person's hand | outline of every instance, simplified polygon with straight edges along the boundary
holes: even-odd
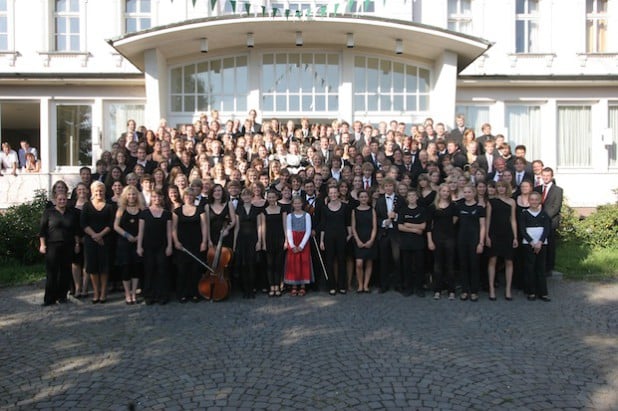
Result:
[[[131,235],[129,235],[127,239],[130,243],[135,243],[137,242],[137,238],[135,236]]]
[[[176,244],[175,242],[175,247],[176,249],[181,251],[183,249],[183,245],[179,242],[177,242]]]
[[[167,247],[166,248],[165,253],[168,257],[172,255],[172,246],[170,245]]]
[[[428,243],[428,248],[430,251],[434,251],[436,249],[435,244],[432,240],[429,240]]]
[[[41,254],[45,254],[46,252],[46,246],[44,245],[40,245],[39,250],[39,251]]]
[[[482,254],[484,250],[484,247],[482,243],[480,243],[477,245],[476,252],[478,254]]]
[[[485,245],[489,248],[491,248],[492,247],[491,238],[488,236],[486,239]]]
[[[200,245],[200,252],[205,252],[207,249],[207,244],[206,242],[202,242]]]
[[[514,239],[512,244],[512,248],[517,248],[519,244],[518,245],[518,240],[516,239]]]
[[[136,252],[138,256],[143,257],[143,251],[144,251],[142,247],[138,247],[136,251]]]
[[[361,240],[355,239],[357,247],[359,248],[363,248],[365,244],[360,241]]]
[[[80,252],[80,244],[78,243],[76,243],[74,247],[74,253],[77,254]]]
[[[320,244],[320,250],[325,251],[325,246],[324,241],[321,241]]]

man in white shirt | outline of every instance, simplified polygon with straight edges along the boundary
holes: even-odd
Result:
[[[5,142],[1,144],[2,150],[0,153],[0,176],[3,175],[1,171],[8,172],[15,176],[17,175],[18,159],[17,153],[13,150],[8,142]]]

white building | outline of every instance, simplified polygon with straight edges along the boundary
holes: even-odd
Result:
[[[455,114],[461,112],[476,131],[487,121],[513,144],[526,144],[530,159],[539,158],[552,167],[572,206],[589,207],[616,200],[611,190],[618,187],[617,139],[618,133],[618,0],[407,0],[363,1],[93,0],[0,0],[0,138],[16,147],[23,137],[40,150],[42,174],[0,177],[0,209],[30,197],[36,187],[46,188],[59,177],[75,183],[79,165],[90,165],[121,134],[129,117],[153,129],[163,117],[172,125],[191,122],[200,112],[218,109],[222,119],[244,117],[249,109],[256,108],[261,117],[331,119],[419,122],[429,116],[452,127]]]

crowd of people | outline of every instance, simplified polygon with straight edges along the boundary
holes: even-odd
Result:
[[[109,285],[123,284],[126,303],[166,304],[174,295],[180,303],[201,301],[199,286],[209,250],[228,250],[232,258],[223,275],[250,300],[260,290],[272,298],[285,293],[295,296],[325,290],[331,295],[395,290],[407,295],[425,296],[428,289],[436,299],[478,301],[481,290],[486,289],[490,301],[496,301],[497,273],[504,271],[504,299],[512,301],[514,287],[522,289],[529,300],[549,301],[546,279],[555,261],[555,232],[560,222],[562,191],[553,178],[553,170],[538,159],[529,162],[523,144],[512,148],[503,135],[492,135],[490,124],[483,124],[479,138],[465,123],[465,117],[458,115],[452,130],[428,117],[422,124],[407,125],[396,121],[369,124],[334,121],[330,124],[311,124],[307,118],[282,124],[276,119],[258,123],[256,110],[251,110],[247,119],[221,122],[216,111],[202,115],[195,123],[172,128],[163,119],[155,130],[139,127],[130,119],[126,130],[98,160],[94,172],[86,166],[79,171],[81,180],[69,195],[69,187],[61,180],[53,185],[49,206],[41,219],[40,252],[46,255],[47,279],[44,306],[66,301],[69,291],[77,298],[87,298],[92,284],[92,303],[106,303]]]

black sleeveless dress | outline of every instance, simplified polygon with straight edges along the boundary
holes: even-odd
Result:
[[[493,198],[489,200],[491,207],[491,223],[489,231],[489,236],[491,240],[491,247],[487,248],[489,256],[502,257],[506,259],[513,259],[514,250],[512,246],[514,240],[511,224],[511,206],[505,202],[497,198]]]

